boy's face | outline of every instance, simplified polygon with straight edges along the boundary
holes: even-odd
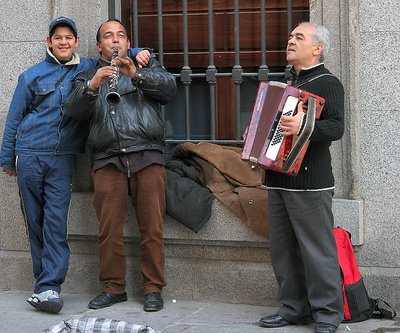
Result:
[[[52,36],[53,37],[47,37],[47,43],[49,48],[52,52],[55,57],[61,62],[67,62],[71,60],[72,56],[79,44],[79,37],[75,37],[71,28],[66,26],[59,26],[61,27],[56,27]]]

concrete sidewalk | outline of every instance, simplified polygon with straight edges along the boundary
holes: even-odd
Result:
[[[242,304],[228,304],[165,299],[165,306],[163,310],[153,313],[147,313],[142,310],[142,299],[130,299],[126,302],[117,304],[107,308],[98,310],[87,309],[87,302],[96,295],[61,294],[64,301],[64,308],[59,314],[55,315],[39,312],[27,303],[26,299],[30,296],[30,292],[11,290],[6,291],[0,291],[0,333],[38,333],[60,322],[74,317],[89,316],[129,321],[138,324],[154,328],[156,332],[171,333],[254,333],[266,332],[277,333],[314,333],[314,325],[304,326],[290,326],[282,328],[272,329],[261,328],[257,324],[258,320],[263,316],[275,313],[276,309]],[[355,324],[342,324],[336,332],[361,333],[379,333],[400,332],[400,321],[396,320],[370,320]]]

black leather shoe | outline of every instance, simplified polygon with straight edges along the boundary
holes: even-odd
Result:
[[[261,326],[269,328],[273,328],[286,326],[291,324],[291,323],[287,321],[279,315],[277,314],[269,316],[268,316],[261,318],[259,322]]]
[[[163,307],[163,299],[160,292],[152,292],[145,295],[144,308],[143,306],[144,311],[151,312],[160,311]]]
[[[102,293],[89,302],[88,307],[92,309],[99,309],[103,308],[108,307],[116,303],[127,301],[127,293],[125,292],[122,294],[115,294],[106,292],[102,292]]]
[[[336,332],[337,328],[337,327],[331,324],[325,323],[318,323],[316,324],[315,333],[332,333]]]

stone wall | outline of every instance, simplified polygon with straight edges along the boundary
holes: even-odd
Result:
[[[0,65],[2,69],[2,76],[0,88],[0,117],[1,137],[9,105],[20,73],[44,58],[46,47],[46,37],[48,33],[48,23],[55,17],[63,15],[73,18],[77,24],[81,41],[78,51],[79,55],[97,57],[95,46],[95,35],[98,25],[108,17],[108,8],[106,0],[92,1],[58,1],[54,0],[50,1],[29,0],[17,3],[11,1],[0,1],[0,20],[2,24],[2,36],[0,40]],[[32,273],[30,255],[24,222],[20,209],[17,184],[15,179],[8,177],[1,173],[0,180],[0,288],[12,288],[26,290],[32,290]]]
[[[400,151],[400,146],[397,141],[400,130],[400,124],[398,120],[400,113],[400,101],[395,97],[400,90],[399,74],[400,76],[399,57],[396,46],[400,41],[400,21],[398,3],[388,0],[362,0],[360,4],[359,12],[360,28],[360,66],[359,70],[361,123],[360,130],[361,141],[360,148],[360,172],[362,181],[360,188],[361,195],[364,199],[365,214],[364,235],[364,245],[359,252],[360,261],[367,278],[368,285],[375,297],[381,297],[395,303],[399,309],[400,297],[400,251],[398,237],[400,233],[400,211],[399,207],[400,193],[400,171],[399,167]]]
[[[400,113],[400,101],[395,97],[400,85],[398,78],[399,71],[397,48],[400,38],[400,21],[397,3],[389,0],[354,0],[350,1],[338,0],[315,0],[311,2],[311,19],[329,27],[336,39],[333,52],[326,63],[341,77],[347,96],[347,126],[346,133],[342,141],[333,148],[337,155],[343,156],[335,169],[341,191],[339,195],[347,199],[346,202],[358,201],[361,205],[358,233],[362,240],[357,248],[357,257],[369,291],[373,297],[380,297],[400,307],[400,282],[398,278],[400,274],[398,238],[400,231],[399,217],[400,177],[399,165],[400,145],[396,142],[400,127],[397,117]],[[340,218],[335,222],[340,225]]]
[[[334,204],[336,224],[346,228],[352,232],[359,262],[371,295],[385,299],[394,305],[400,307],[399,268],[400,260],[398,243],[399,227],[400,172],[398,166],[400,146],[396,141],[400,128],[397,118],[400,111],[400,101],[395,97],[400,85],[397,46],[400,41],[400,20],[396,0],[310,0],[310,13],[312,21],[326,25],[331,30],[333,43],[326,64],[343,82],[346,93],[346,132],[343,139],[332,146],[333,165],[337,183]],[[214,202],[212,219],[197,235],[170,219],[166,218],[166,234],[167,254],[166,273],[169,284],[165,290],[167,297],[185,297],[269,305],[273,304],[276,287],[275,280],[269,262],[267,241],[256,235],[219,203]],[[1,2],[0,14],[3,30],[0,46],[0,64],[2,71],[0,90],[0,128],[2,129],[19,73],[40,60],[44,55],[48,21],[62,14],[76,19],[81,37],[80,55],[96,57],[94,38],[97,27],[108,15],[107,0],[72,1],[48,1],[28,0],[15,6],[13,2]],[[24,224],[20,211],[16,180],[0,174],[0,288],[11,288],[31,291],[32,286],[31,262]],[[91,204],[91,194],[84,191],[91,185],[84,182],[84,175],[77,183],[73,197],[70,227],[70,243],[73,254],[69,274],[64,287],[67,291],[97,293],[101,287],[97,281],[98,266],[96,233],[97,227]],[[138,244],[134,221],[132,217],[126,231],[127,239],[129,292],[138,295],[140,276],[137,262]],[[78,173],[82,176],[86,171],[82,167]]]

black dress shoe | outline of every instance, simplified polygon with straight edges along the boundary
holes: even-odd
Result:
[[[316,324],[315,333],[332,333],[336,332],[337,328],[337,327],[331,324],[325,323],[318,323]]]
[[[268,316],[261,318],[259,322],[261,326],[269,328],[273,328],[286,326],[291,324],[291,323],[284,319],[284,318],[277,314],[269,316]]]
[[[102,293],[89,302],[88,307],[92,309],[99,309],[103,308],[108,307],[116,303],[127,301],[127,293],[125,292],[121,294],[115,294],[106,292],[102,292]]]
[[[151,312],[160,311],[163,307],[163,299],[160,292],[152,292],[145,295],[144,308],[143,306],[144,311]]]

